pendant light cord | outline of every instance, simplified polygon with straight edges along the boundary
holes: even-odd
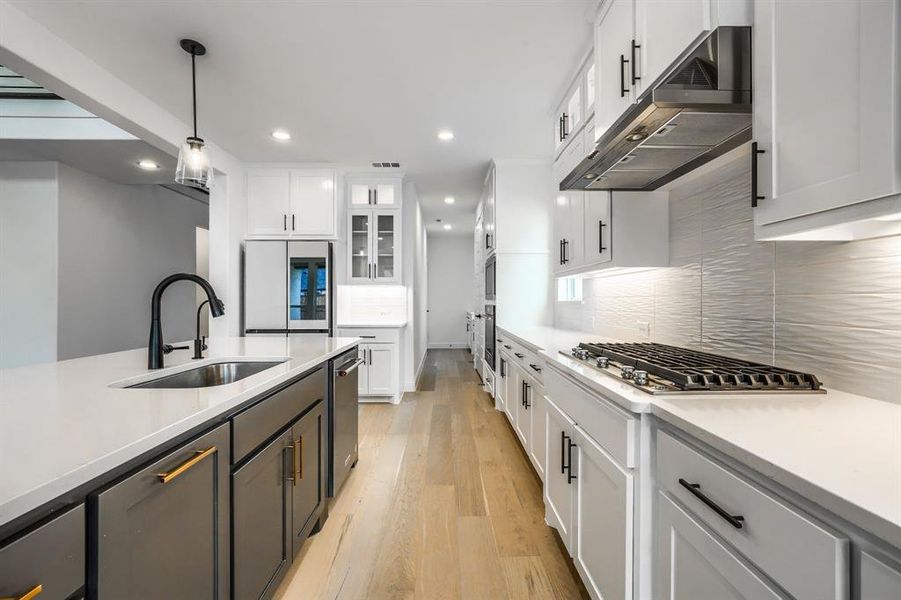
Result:
[[[192,60],[192,90],[193,112],[193,122],[194,138],[197,138],[197,111],[196,88],[196,72],[195,63],[196,55],[194,51],[191,52]]]

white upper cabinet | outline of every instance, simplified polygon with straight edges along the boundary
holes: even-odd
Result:
[[[316,238],[337,238],[337,207],[335,189],[335,171],[330,169],[289,169],[260,167],[247,169],[247,185],[248,235],[252,236]]]
[[[247,170],[248,233],[260,235],[287,235],[289,231],[288,223],[290,208],[290,195],[291,191],[290,176],[290,171],[286,169]]]
[[[347,279],[349,283],[401,283],[401,232],[399,211],[387,211],[375,209],[350,209],[348,213],[348,275]]]
[[[483,189],[483,207],[482,220],[484,244],[483,247],[486,253],[489,254],[496,250],[497,245],[496,226],[496,191],[495,184],[496,168],[491,168],[486,178]]]
[[[352,208],[356,207],[365,206],[388,208],[399,208],[401,196],[400,190],[401,178],[386,178],[375,176],[353,176],[348,178],[347,185],[349,203]]]
[[[595,52],[598,81],[596,97],[595,124],[598,136],[608,129],[629,107],[633,101],[632,70],[631,57],[635,26],[635,11],[634,0],[610,0],[602,7],[598,23],[595,29]]]
[[[852,239],[897,233],[901,224],[884,218],[901,212],[901,121],[898,109],[901,104],[901,92],[897,82],[901,63],[901,5],[896,1],[835,2],[758,0],[754,3],[753,58],[754,71],[753,134],[760,152],[751,158],[757,162],[755,225],[758,239]]]
[[[555,150],[559,153],[574,140],[576,136],[594,112],[596,89],[596,82],[595,78],[596,68],[593,53],[588,58],[580,67],[571,85],[567,90],[560,102],[556,115],[555,124]]]

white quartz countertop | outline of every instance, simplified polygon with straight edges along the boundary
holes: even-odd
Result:
[[[559,354],[582,340],[603,341],[598,335],[539,327],[518,331],[503,329],[517,339],[532,336],[533,345],[543,350],[550,367],[574,378],[600,395],[635,413],[650,413],[702,441],[816,504],[901,549],[901,405],[831,389],[825,394],[687,394],[651,395],[598,371],[571,357]]]
[[[0,526],[71,491],[194,428],[223,415],[251,399],[358,344],[359,338],[330,338],[323,336],[297,336],[285,338],[256,337],[242,338],[211,338],[205,360],[192,361],[190,350],[180,350],[166,356],[166,369],[150,372],[146,367],[147,349],[140,349],[0,371]],[[172,373],[224,359],[255,360],[283,360],[287,362],[231,384],[201,389],[127,389],[110,385],[129,383]]]

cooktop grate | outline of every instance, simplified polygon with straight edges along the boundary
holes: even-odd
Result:
[[[821,384],[815,375],[759,363],[678,347],[655,343],[582,343],[578,346],[587,351],[594,357],[602,356],[621,365],[633,366],[636,370],[645,370],[651,375],[667,380],[678,388],[686,391],[697,390],[782,390],[815,391],[821,389]]]

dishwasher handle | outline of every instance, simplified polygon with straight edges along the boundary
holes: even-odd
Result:
[[[352,372],[358,368],[364,362],[362,358],[356,358],[351,361],[349,361],[338,367],[337,372],[338,377],[345,377]]]

